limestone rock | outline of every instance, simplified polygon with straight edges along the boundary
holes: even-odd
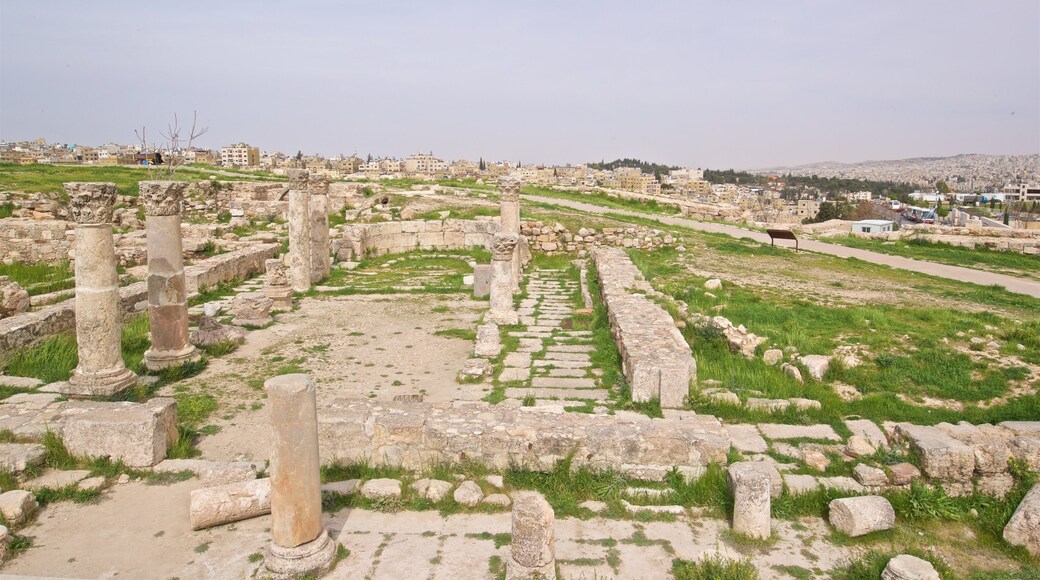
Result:
[[[515,580],[539,577],[555,578],[555,537],[554,522],[555,516],[552,508],[539,493],[531,492],[521,492],[515,495],[512,513],[512,530],[511,557],[507,567],[507,580]]]
[[[863,464],[859,464],[853,470],[853,475],[856,480],[863,485],[869,487],[876,487],[883,486],[888,484],[888,478],[884,471],[881,469]]]
[[[483,493],[479,486],[474,481],[464,481],[455,491],[453,495],[455,501],[462,505],[473,506],[479,503],[484,497]]]
[[[222,325],[213,317],[206,315],[201,318],[199,326],[196,330],[192,331],[189,338],[190,342],[198,346],[210,346],[228,342],[239,344],[245,341],[245,331],[235,327]]]
[[[783,361],[783,351],[779,349],[767,349],[763,354],[762,359],[764,363],[772,366],[778,364]]]
[[[829,522],[838,530],[852,537],[856,537],[879,531],[891,529],[895,523],[895,512],[889,501],[882,496],[862,496],[836,499],[829,503]]]
[[[46,488],[53,489],[59,489],[75,485],[82,480],[88,477],[90,472],[87,470],[69,470],[47,469],[40,476],[29,481],[24,484],[25,489],[34,491]]]
[[[781,370],[793,379],[800,383],[804,382],[801,372],[799,368],[793,365],[786,363],[781,363]]]
[[[272,321],[270,313],[274,303],[271,299],[261,292],[246,292],[234,297],[231,308],[231,313],[234,317],[231,323],[241,326],[264,326]]]
[[[30,298],[28,292],[21,287],[18,283],[13,281],[7,276],[0,276],[0,319],[10,317],[28,311],[30,307]]]
[[[813,449],[805,449],[802,454],[802,458],[808,467],[821,472],[825,471],[830,462],[830,460],[820,451]]]
[[[904,462],[890,466],[889,470],[891,474],[892,483],[895,485],[909,485],[913,480],[921,477],[921,473],[919,469],[912,464]]]
[[[491,485],[495,487],[500,489],[504,487],[504,480],[503,476],[499,475],[489,475],[485,477],[485,481]]]
[[[485,497],[482,501],[482,503],[504,507],[507,507],[511,505],[511,501],[509,497],[504,494],[497,493],[495,494],[491,494]]]
[[[81,480],[78,484],[78,489],[86,491],[96,491],[101,489],[104,485],[106,481],[104,477],[98,476],[91,477]]]
[[[876,450],[872,444],[865,437],[858,435],[851,435],[846,443],[845,452],[849,456],[857,458],[874,455]]]
[[[716,278],[708,279],[704,284],[705,290],[717,290],[722,288],[722,284],[721,280]]]
[[[326,483],[321,486],[321,491],[343,495],[349,495],[355,493],[361,480],[355,479]]]
[[[62,431],[62,439],[68,451],[74,455],[91,458],[108,457],[114,461],[121,460],[127,465],[133,467],[149,467],[165,459],[169,446],[177,439],[176,416],[176,402],[170,398],[156,398],[143,403],[111,403],[101,408],[95,408],[88,412],[70,416]]]
[[[38,505],[32,493],[24,490],[13,490],[0,494],[0,513],[8,523],[19,524],[25,522],[32,514],[37,509]]]
[[[0,445],[0,470],[15,474],[19,474],[29,467],[42,464],[46,457],[46,451],[43,445],[34,443],[25,444],[13,443],[4,443]]]
[[[881,580],[940,580],[940,576],[930,562],[914,556],[903,554],[895,557],[890,560],[881,574]]]
[[[489,376],[493,373],[493,367],[487,359],[481,358],[473,358],[468,360],[458,374],[459,381],[468,381],[478,379]]]
[[[975,454],[973,449],[935,427],[912,425],[903,423],[898,425],[897,432],[909,439],[911,447],[919,456],[924,473],[933,479],[957,482],[965,482],[970,480],[975,469]]]
[[[400,480],[385,478],[379,478],[366,481],[360,488],[360,495],[368,499],[393,498],[399,498],[402,492]]]
[[[452,483],[446,481],[433,479],[422,479],[413,483],[411,486],[419,495],[433,502],[439,502],[451,491]]]
[[[830,365],[830,357],[823,355],[807,355],[800,357],[800,361],[806,368],[813,379],[818,380],[822,380]]]
[[[1040,484],[1036,484],[1026,495],[1010,519],[1003,532],[1004,540],[1013,545],[1025,547],[1033,556],[1040,555]]]

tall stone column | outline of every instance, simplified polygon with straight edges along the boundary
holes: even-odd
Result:
[[[331,271],[331,258],[329,240],[328,195],[329,181],[325,176],[309,176],[307,188],[310,194],[309,204],[310,218],[310,234],[312,253],[311,282],[317,282],[328,277]]]
[[[291,577],[327,570],[336,555],[336,545],[323,527],[320,485],[320,466],[316,407],[315,386],[308,376],[303,374],[290,374],[272,378],[265,382],[273,426],[272,450],[270,459],[272,531],[272,542],[266,554],[265,565],[267,571],[278,577]]]
[[[519,237],[515,234],[509,233],[499,233],[494,235],[492,243],[492,275],[490,293],[490,310],[485,318],[485,322],[493,322],[503,325],[515,325],[518,321],[518,315],[513,305],[512,263]]]
[[[181,225],[180,215],[182,202],[187,183],[167,181],[144,181],[139,183],[140,189],[139,197],[145,208],[148,267],[148,305],[152,347],[144,353],[144,361],[147,368],[154,371],[199,360],[201,354],[189,341],[187,298],[182,252]]]
[[[64,187],[70,199],[70,210],[76,225],[75,261],[76,299],[75,305],[78,364],[62,393],[73,397],[110,396],[121,392],[137,382],[135,374],[124,366],[121,349],[121,315],[117,266],[111,222],[116,196],[116,186],[112,183],[65,183]]]
[[[521,230],[519,197],[521,181],[513,179],[502,179],[499,186],[501,214],[500,224],[502,233],[521,235]],[[512,290],[515,294],[520,291],[521,270],[520,245],[518,244],[513,254],[511,269]]]
[[[511,522],[512,526],[511,558],[507,565],[507,580],[527,580],[536,578],[551,580],[556,579],[555,566],[554,510],[538,492],[519,492],[514,497]]]
[[[307,190],[307,181],[309,173],[307,170],[288,170],[290,186],[288,197],[289,267],[291,285],[294,291],[305,292],[310,289],[311,281],[312,255],[311,234],[310,229],[311,221],[309,205],[310,194]]]

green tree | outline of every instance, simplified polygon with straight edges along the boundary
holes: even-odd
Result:
[[[943,180],[938,180],[935,185],[937,192],[941,194],[946,194],[950,193],[950,189],[947,183]]]
[[[482,157],[481,157],[479,161],[479,163],[478,167],[480,171],[485,171],[486,169],[486,165]]]

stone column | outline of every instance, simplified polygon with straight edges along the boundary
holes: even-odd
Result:
[[[500,231],[503,233],[520,235],[521,231],[519,197],[521,181],[513,179],[502,179],[499,188],[501,203]],[[520,290],[521,270],[520,245],[518,244],[513,256],[511,265],[512,291],[517,294]]]
[[[267,551],[265,565],[267,571],[278,577],[289,577],[324,571],[330,566],[336,554],[336,544],[323,527],[320,486],[320,466],[316,407],[315,386],[308,376],[303,374],[290,374],[272,378],[265,382],[273,428],[272,448],[270,461],[272,530],[272,542]]]
[[[518,315],[513,306],[512,275],[512,262],[518,241],[518,235],[509,233],[498,233],[493,236],[492,247],[492,276],[490,292],[490,310],[485,318],[485,322],[493,322],[503,325],[515,325],[518,321]]]
[[[144,353],[144,361],[147,368],[153,371],[200,360],[200,353],[189,341],[187,299],[182,251],[180,212],[184,193],[188,183],[167,181],[144,181],[139,183],[140,189],[139,197],[145,208],[148,267],[148,305],[151,334],[151,348]]]
[[[329,180],[325,177],[314,175],[309,177],[307,188],[310,194],[309,202],[311,251],[312,255],[311,278],[312,284],[328,277],[331,271],[331,259],[329,241],[328,197]]]
[[[310,193],[306,190],[306,183],[309,172],[305,170],[289,170],[290,188],[288,194],[288,208],[289,256],[290,282],[294,291],[305,292],[310,289],[311,281],[312,255],[310,226],[311,222],[309,204]]]
[[[733,469],[732,465],[729,475],[732,483],[734,496],[733,525],[734,532],[758,539],[768,539],[771,534],[771,483],[769,475],[758,470],[750,469]],[[734,466],[741,464],[737,462]]]
[[[124,366],[121,349],[121,317],[119,288],[111,220],[116,196],[116,185],[111,183],[65,183],[64,187],[70,199],[70,210],[76,225],[75,261],[76,299],[75,305],[78,364],[62,394],[75,397],[110,396],[121,392],[137,382],[135,374]]]
[[[507,565],[507,580],[515,580],[539,578],[555,580],[555,554],[554,511],[545,499],[536,492],[519,492],[514,497],[512,512],[512,531],[511,558]]]
[[[274,258],[265,260],[265,267],[266,273],[265,284],[262,290],[263,294],[273,301],[272,310],[288,311],[292,309],[292,289],[289,284],[289,280],[285,265],[281,259],[277,258]]]

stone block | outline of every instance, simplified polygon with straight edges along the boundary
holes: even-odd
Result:
[[[898,432],[909,440],[911,447],[919,456],[924,473],[933,479],[947,481],[964,482],[970,480],[975,469],[975,454],[973,449],[935,427],[900,424],[897,428]]]
[[[434,502],[440,502],[451,490],[453,484],[447,481],[432,479],[421,479],[411,484],[411,487],[422,497]]]
[[[192,529],[197,530],[269,514],[271,510],[271,478],[262,478],[220,486],[193,490],[190,495],[189,516]]]
[[[402,492],[400,480],[385,478],[379,478],[366,481],[360,488],[360,495],[368,499],[399,498]]]
[[[473,506],[479,503],[483,499],[484,495],[479,485],[472,481],[464,481],[455,491],[453,495],[455,501],[462,505]]]
[[[891,529],[895,524],[895,514],[894,509],[888,500],[880,496],[863,496],[835,499],[829,503],[829,523],[843,533],[853,537],[862,536],[873,532]]]
[[[92,458],[108,457],[114,461],[122,460],[126,465],[133,467],[149,467],[165,459],[169,447],[177,438],[176,417],[176,402],[169,398],[156,398],[144,403],[109,403],[69,417],[61,433],[62,439],[69,452],[76,456]]]
[[[1003,531],[1003,537],[1009,544],[1023,547],[1034,556],[1040,555],[1040,484],[1035,484],[1022,500]]]
[[[29,467],[42,464],[46,457],[46,451],[43,445],[32,443],[28,444],[10,443],[0,444],[0,470],[15,474],[19,474]]]
[[[771,498],[777,498],[781,496],[783,488],[783,480],[779,471],[773,463],[765,461],[742,461],[731,464],[727,470],[729,485],[731,490],[734,490],[736,483],[744,473],[752,472],[764,475],[769,480],[769,493]]]
[[[880,580],[940,580],[940,576],[930,562],[914,556],[904,554],[893,557],[886,566],[881,575]]]
[[[876,487],[888,485],[888,478],[884,470],[864,464],[858,464],[853,471],[854,478],[861,484],[868,487]]]
[[[0,513],[9,524],[20,524],[25,522],[38,507],[38,505],[32,493],[24,490],[13,490],[0,494]]]

